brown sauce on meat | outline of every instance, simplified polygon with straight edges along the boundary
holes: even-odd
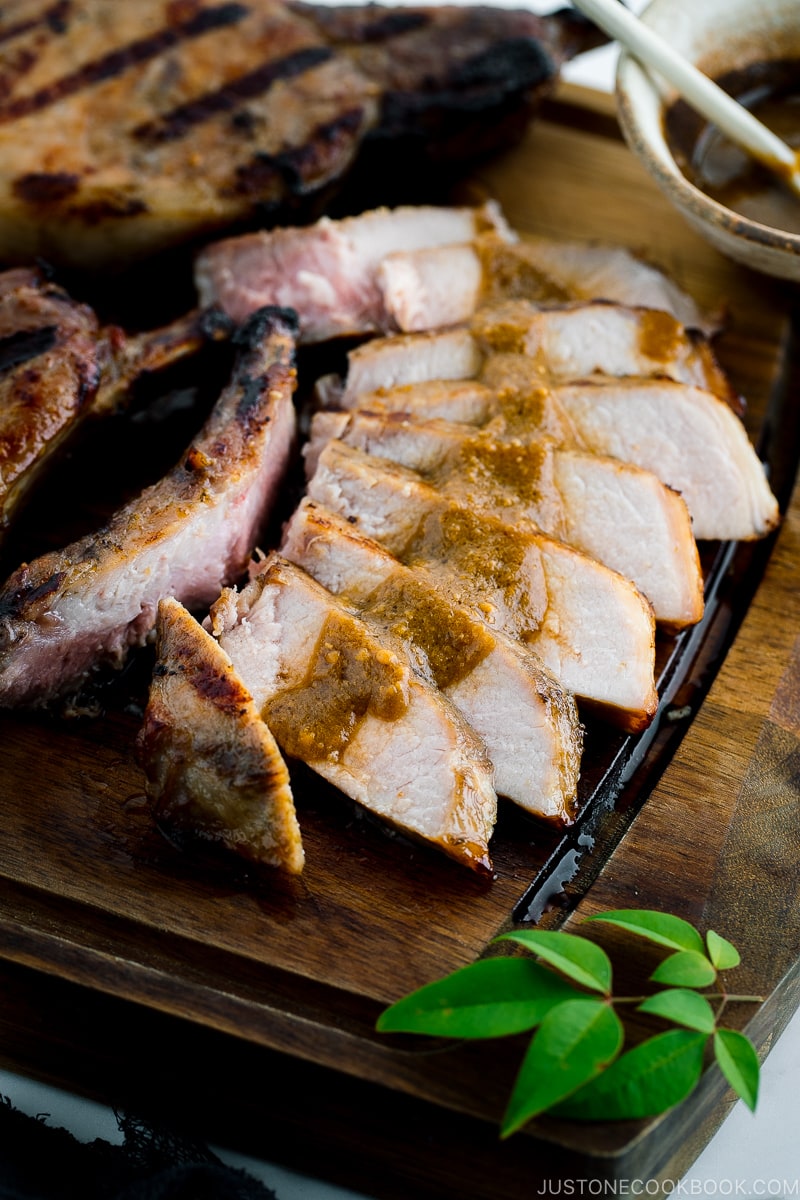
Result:
[[[652,309],[642,309],[639,313],[639,351],[645,357],[656,362],[665,362],[671,359],[677,351],[681,341],[682,327],[672,315],[666,312]]]
[[[553,281],[534,264],[525,260],[524,246],[510,246],[495,235],[490,235],[475,242],[481,263],[484,297],[484,303],[507,299],[519,299],[541,301],[564,301],[570,298],[566,290]]]
[[[498,522],[481,518],[460,507],[454,507],[431,515],[423,521],[403,556],[403,561],[411,565],[416,561],[445,563],[470,581],[468,601],[473,600],[476,592],[485,592],[487,596],[485,611],[488,617],[492,609],[491,594],[501,598],[520,636],[531,636],[541,625],[548,607],[543,575],[540,588],[534,587],[525,566],[530,543],[524,536]],[[457,580],[453,585],[457,593]]]
[[[547,450],[541,444],[532,442],[524,443],[517,441],[497,441],[489,436],[470,438],[462,447],[458,467],[460,478],[467,484],[490,490],[494,493],[501,492],[497,499],[533,506],[542,499],[542,471]]]
[[[400,581],[390,578],[376,589],[369,601],[369,614],[381,621],[397,636],[410,642],[425,653],[436,686],[442,689],[455,685],[468,675],[492,650],[494,643],[488,631],[426,586],[421,586],[411,579]]]
[[[280,745],[287,754],[307,762],[325,760],[338,762],[366,715],[390,721],[400,718],[408,708],[407,670],[394,654],[382,647],[354,621],[339,613],[331,613],[326,620],[302,682],[286,689],[268,701],[262,714]]]
[[[665,135],[679,167],[688,180],[705,193],[732,211],[774,229],[800,235],[800,199],[784,186],[776,174],[741,150],[716,129],[692,112],[684,102],[679,101],[670,108],[665,118]],[[790,146],[800,151],[800,61],[760,62],[744,70],[731,73],[717,80],[720,84]]]

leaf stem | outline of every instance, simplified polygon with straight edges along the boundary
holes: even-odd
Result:
[[[748,1003],[764,1003],[765,997],[757,995],[731,994],[724,992],[697,992],[707,1000],[721,1000],[724,1004],[737,1002]],[[622,1004],[641,1003],[650,998],[650,995],[640,995],[636,996],[612,996],[610,1001],[614,1004]]]

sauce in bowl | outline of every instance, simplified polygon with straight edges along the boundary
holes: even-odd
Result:
[[[732,211],[774,229],[800,235],[800,198],[782,183],[776,174],[756,161],[681,100],[671,106],[665,116],[665,136],[679,168],[692,184]],[[800,151],[800,61],[760,63],[717,79],[718,83],[790,146]]]

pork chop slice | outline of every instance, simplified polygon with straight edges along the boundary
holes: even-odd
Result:
[[[468,325],[434,332],[397,334],[374,339],[350,351],[344,384],[328,379],[321,385],[320,403],[354,408],[363,393],[438,380],[461,381],[478,379],[487,360],[497,354],[524,354],[542,384],[554,385],[588,379],[665,377],[712,391],[739,413],[743,405],[716,360],[710,342],[695,330],[685,328],[667,312],[603,302],[543,308],[525,301],[511,301],[479,309]]]
[[[204,609],[244,571],[282,481],[295,434],[294,314],[267,308],[254,315],[238,334],[239,350],[233,374],[202,430],[177,465],[161,480],[115,513],[105,526],[60,551],[49,553],[16,569],[0,590],[0,705],[42,705],[76,691],[100,663],[120,666],[131,646],[143,644],[153,629],[159,599],[172,595],[191,609]]]
[[[275,741],[229,659],[217,642],[174,597],[159,600],[156,624],[157,658],[142,726],[137,739],[137,755],[147,777],[146,790],[156,821],[172,831],[222,846],[250,860],[300,874],[304,864],[304,853],[287,768]]]
[[[431,485],[475,510],[515,523],[526,522],[584,552],[632,580],[653,606],[656,620],[675,630],[700,621],[703,611],[703,578],[688,510],[679,495],[665,486],[654,474],[609,457],[555,446],[547,440],[498,439],[488,430],[473,432],[458,424],[437,419],[421,420],[398,414],[373,414],[361,410],[348,413],[318,412],[312,420],[310,439],[305,448],[308,473],[313,474],[320,452],[331,438],[419,472]]]
[[[663,273],[619,246],[525,236],[512,242],[484,232],[470,242],[397,250],[388,255],[378,267],[378,282],[387,314],[396,329],[407,332],[429,330],[467,322],[481,306],[509,299],[549,302],[605,300],[667,311],[684,325],[710,334],[720,327],[717,319],[702,312],[694,300]]]
[[[769,486],[764,467],[748,437],[744,424],[729,406],[708,390],[665,380],[642,381],[624,380],[599,385],[588,383],[561,386],[553,391],[554,400],[582,445],[653,471],[683,497],[689,510],[696,539],[747,540],[763,537],[776,527],[780,518],[778,503]]]
[[[492,781],[492,768],[482,743],[446,697],[416,673],[401,643],[367,621],[296,566],[273,553],[242,593],[225,592],[211,610],[210,624],[285,754],[304,762],[354,800],[399,829],[438,848],[456,860],[483,874],[491,871],[488,845],[496,818],[496,796]]]
[[[747,540],[767,535],[779,521],[778,503],[770,488],[763,467],[743,425],[730,406],[709,391],[665,379],[588,381],[551,386],[544,385],[521,354],[498,354],[487,359],[479,380],[435,380],[380,389],[348,397],[330,381],[326,398],[337,408],[409,415],[421,419],[437,418],[490,429],[494,438],[523,440],[549,437],[561,446],[581,448],[649,470],[683,497],[691,517],[695,539]]]
[[[489,202],[479,209],[425,206],[380,209],[339,220],[324,217],[311,226],[274,228],[214,242],[200,252],[195,262],[195,279],[201,306],[219,305],[233,320],[240,321],[266,303],[292,307],[298,312],[301,341],[311,343],[349,335],[397,329],[385,305],[377,275],[380,264],[388,254],[469,241],[485,228],[501,230],[503,239],[512,237],[497,206]]]
[[[307,490],[312,499],[339,514],[409,566],[424,565],[436,579],[443,579],[451,597],[490,624],[530,645],[565,690],[600,708],[607,718],[633,730],[646,727],[658,706],[654,680],[655,630],[652,608],[629,580],[561,542],[479,513],[432,488],[416,473],[332,440],[324,449]]]
[[[665,311],[595,300],[558,307],[539,307],[522,299],[479,309],[469,327],[485,356],[498,352],[522,353],[534,363],[547,383],[563,383],[595,377],[664,377],[709,390],[739,409],[741,403],[715,357],[709,340],[696,330],[687,328]]]
[[[522,644],[491,628],[455,601],[424,566],[405,567],[375,541],[362,535],[353,525],[304,497],[286,527],[280,554],[308,571],[318,582],[380,624],[423,657],[423,667],[483,740],[493,765],[496,790],[530,812],[559,823],[569,823],[574,810],[583,737],[574,701]]]

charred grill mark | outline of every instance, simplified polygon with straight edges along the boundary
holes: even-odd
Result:
[[[24,569],[19,573],[22,577],[20,586],[14,589],[11,593],[0,596],[0,620],[27,617],[30,613],[33,605],[57,592],[66,578],[66,574],[63,570],[55,572],[42,583],[36,586],[26,586]]]
[[[312,131],[306,143],[292,147],[277,154],[258,152],[246,163],[236,167],[233,191],[237,195],[261,199],[276,180],[280,180],[296,192],[307,186],[316,177],[324,177],[347,148],[355,145],[364,120],[364,109],[358,105],[329,122],[319,124]]]
[[[190,19],[130,43],[86,64],[71,74],[63,76],[51,84],[28,96],[24,96],[0,108],[0,122],[6,122],[21,118],[64,99],[94,84],[116,77],[129,68],[154,58],[183,41],[198,37],[208,32],[237,23],[247,15],[249,10],[243,3],[227,3],[203,10]]]
[[[504,88],[534,87],[554,77],[557,70],[556,64],[541,43],[531,38],[517,37],[500,41],[463,63],[447,77],[447,85],[458,90],[467,89]]]
[[[177,140],[183,137],[194,127],[222,113],[231,112],[247,101],[263,95],[278,81],[295,77],[331,59],[334,52],[327,46],[310,46],[278,59],[271,60],[215,91],[207,93],[164,114],[154,121],[145,123],[134,130],[134,135],[141,141],[156,144]]]
[[[79,218],[86,226],[97,226],[110,219],[118,219],[140,215],[148,211],[148,207],[144,200],[137,197],[129,197],[119,196],[100,199],[76,205],[71,205],[68,211],[68,216]]]
[[[47,326],[36,330],[19,332],[0,338],[0,372],[6,371],[30,360],[49,350],[55,345],[57,338],[57,326]]]
[[[360,39],[366,43],[376,43],[386,41],[392,38],[427,26],[430,22],[430,15],[423,13],[405,13],[399,12],[390,14],[365,24],[360,31]]]
[[[31,205],[47,205],[61,202],[77,191],[80,185],[79,175],[63,172],[57,173],[33,172],[19,177],[13,182],[12,189],[17,198]]]
[[[67,30],[67,21],[72,5],[71,0],[58,0],[37,17],[10,26],[0,31],[0,44],[21,36],[42,25],[47,26],[53,33],[62,34]]]

